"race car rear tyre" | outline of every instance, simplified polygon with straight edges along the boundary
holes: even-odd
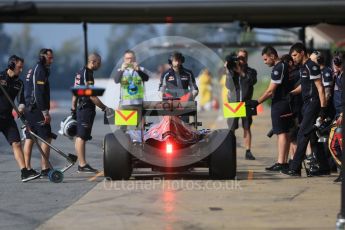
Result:
[[[133,168],[132,165],[131,156],[125,147],[128,147],[129,143],[129,139],[124,132],[120,130],[116,130],[114,134],[113,133],[107,134],[104,138],[104,155],[103,159],[104,169],[104,176],[109,179],[114,180],[128,180],[132,173]]]
[[[236,160],[236,139],[232,131],[226,130],[217,130],[221,133],[218,135],[226,135],[226,136],[223,142],[217,149],[217,150],[210,155],[209,168],[209,174],[212,179],[234,179],[236,176],[236,169],[237,165]]]

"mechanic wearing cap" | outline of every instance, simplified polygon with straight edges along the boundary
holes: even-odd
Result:
[[[230,80],[232,78],[235,87],[236,95],[236,102],[245,102],[251,100],[253,95],[254,90],[254,86],[257,81],[257,73],[255,69],[249,67],[247,63],[248,57],[247,51],[243,49],[239,49],[236,56],[238,60],[232,68],[227,68],[232,65],[228,65],[231,60],[229,60],[229,55],[227,59],[224,66],[228,69],[228,74],[226,78],[226,82],[225,85],[229,91],[231,87],[230,84],[232,84]],[[253,120],[251,115],[247,115],[246,117],[241,118],[242,122],[244,143],[246,149],[245,156],[245,160],[256,160],[251,151],[251,141],[252,137],[250,128]],[[231,124],[231,119],[227,119],[228,125],[230,129],[234,132],[239,126],[239,118],[234,118]],[[228,93],[228,98],[230,95]],[[230,101],[230,98],[227,99]]]
[[[0,94],[0,130],[4,135],[9,143],[12,147],[15,159],[16,159],[17,163],[21,170],[21,178],[23,182],[25,182],[39,177],[39,175],[36,171],[26,167],[25,160],[22,148],[21,143],[20,135],[18,130],[17,125],[12,114],[13,107],[8,99],[1,89]],[[16,55],[12,55],[8,60],[8,67],[4,71],[0,72],[0,82],[1,86],[7,93],[12,101],[14,101],[16,97],[19,105],[18,108],[19,112],[23,114],[25,106],[23,82],[19,78],[19,74],[23,71],[24,60]]]
[[[51,118],[49,113],[50,107],[50,85],[49,83],[50,67],[53,62],[53,51],[50,49],[44,48],[40,50],[37,64],[29,70],[25,79],[25,101],[26,107],[25,112],[25,116],[32,131],[47,142],[50,143],[54,135],[51,131],[51,124],[50,126]],[[46,157],[41,156],[41,169],[42,167],[41,175],[42,177],[47,176],[50,169],[50,165],[48,161],[50,153],[50,148],[47,144],[42,142],[41,145],[43,152]],[[34,143],[28,131],[26,131],[26,138],[24,147],[24,151],[26,166],[27,168],[31,168],[31,160],[32,148]]]
[[[316,134],[312,130],[318,116],[325,119],[326,101],[321,79],[321,72],[319,66],[307,57],[307,53],[305,45],[301,43],[295,43],[290,49],[290,53],[296,65],[300,65],[301,85],[290,93],[294,94],[302,93],[303,103],[302,112],[303,116],[297,136],[297,148],[289,169],[283,170],[282,173],[292,176],[301,176],[301,165],[304,158],[308,143],[310,141],[312,149],[316,156],[320,164],[320,167],[318,171],[310,172],[310,175],[325,175],[329,174],[329,167],[323,148],[319,142],[318,144]]]
[[[268,87],[261,97],[259,97],[258,102],[259,104],[265,102],[268,98],[272,98],[271,115],[273,134],[277,134],[278,159],[277,163],[271,166],[266,168],[267,171],[280,171],[289,167],[287,161],[290,145],[289,132],[293,124],[291,109],[289,105],[288,94],[292,88],[290,84],[289,79],[288,64],[280,60],[277,53],[276,49],[271,46],[266,46],[262,51],[262,56],[264,63],[270,67],[273,67],[271,75],[271,81]]]
[[[184,56],[179,52],[173,52],[168,60],[168,64],[172,67],[166,71],[162,74],[160,83],[159,88],[162,94],[163,101],[166,98],[180,98],[181,101],[194,101],[199,92],[199,90],[196,84],[195,78],[191,70],[184,68],[183,64],[185,60]],[[189,116],[181,116],[181,118],[185,123],[189,123]]]
[[[79,163],[78,166],[78,172],[92,173],[96,173],[99,171],[89,165],[86,160],[85,153],[85,145],[87,141],[92,139],[91,134],[92,129],[96,113],[96,106],[100,108],[102,111],[107,112],[109,108],[103,104],[97,96],[84,97],[79,97],[73,96],[72,99],[71,113],[73,118],[77,120],[77,130],[75,144],[75,150],[77,154]],[[76,74],[74,86],[94,86],[94,80],[93,73],[100,68],[101,64],[101,57],[98,53],[93,53],[88,56],[88,61],[86,66],[85,66]]]
[[[123,57],[123,62],[120,68],[116,72],[114,78],[115,83],[118,84],[120,83],[120,99],[119,108],[122,110],[136,110],[138,113],[138,120],[137,125],[138,127],[142,118],[141,114],[144,97],[144,82],[149,80],[149,76],[144,68],[140,66],[136,61],[136,56],[134,51],[130,50],[126,50]],[[121,130],[126,130],[128,126],[121,126]]]

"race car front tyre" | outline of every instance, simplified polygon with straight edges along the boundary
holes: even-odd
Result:
[[[103,159],[104,167],[104,176],[109,179],[114,180],[128,180],[132,173],[133,168],[130,153],[126,149],[129,143],[129,139],[126,135],[122,130],[116,130],[115,133],[111,133],[106,135],[104,139],[104,155]]]
[[[217,130],[221,138],[225,136],[225,138],[221,145],[210,155],[209,164],[209,174],[212,179],[234,179],[236,176],[236,169],[237,165],[236,160],[236,138],[232,131],[226,130]]]

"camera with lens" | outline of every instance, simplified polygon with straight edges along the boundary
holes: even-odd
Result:
[[[225,59],[227,63],[226,68],[227,66],[227,68],[230,72],[232,69],[232,71],[236,68],[239,61],[239,59],[236,53],[232,53],[228,55],[227,55]]]

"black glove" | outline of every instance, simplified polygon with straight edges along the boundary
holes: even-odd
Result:
[[[113,117],[115,112],[112,108],[111,108],[106,107],[106,109],[104,111],[106,117],[109,118]]]
[[[246,111],[249,116],[257,115],[257,108],[258,104],[259,104],[257,100],[248,100],[250,101],[246,101]]]
[[[321,107],[320,109],[319,116],[322,120],[326,118],[326,107]]]
[[[72,119],[76,120],[77,118],[76,110],[75,109],[71,109],[71,113]]]
[[[259,104],[257,100],[251,100],[250,102],[250,106],[255,107],[256,108]]]

